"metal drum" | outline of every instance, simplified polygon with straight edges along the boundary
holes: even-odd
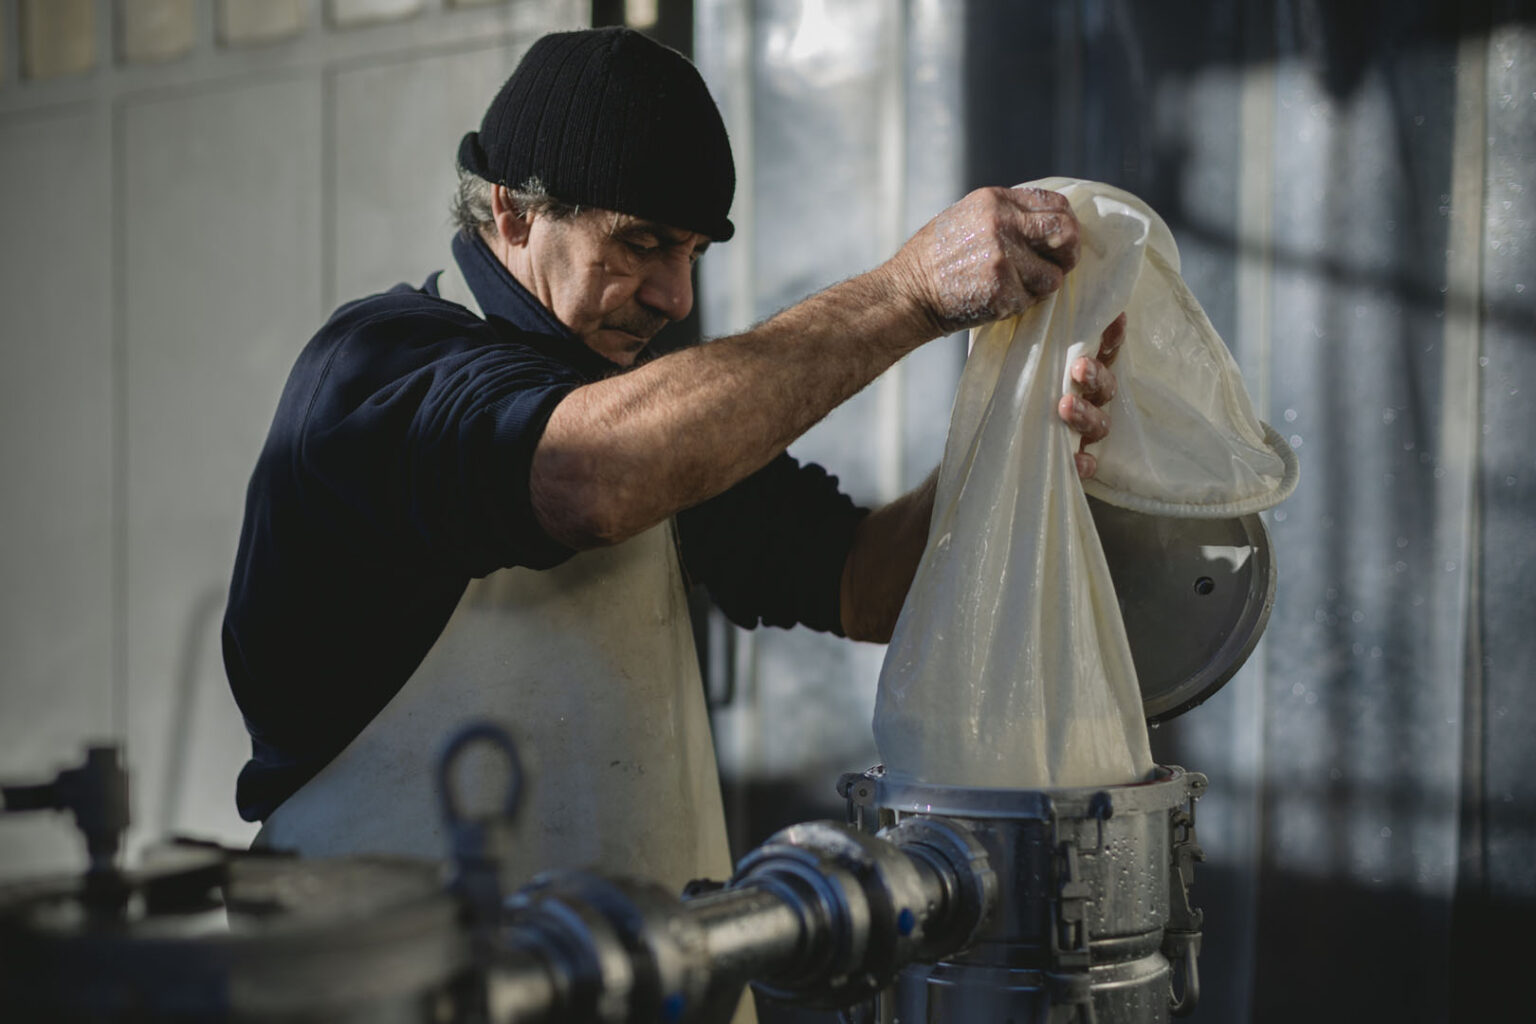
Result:
[[[967,948],[933,965],[909,965],[876,1003],[877,1020],[923,1022],[1017,1021],[1022,1022],[1094,1021],[1098,1024],[1154,1024],[1191,1010],[1198,995],[1197,967],[1201,915],[1187,900],[1194,862],[1201,858],[1194,827],[1194,803],[1207,786],[1206,776],[1174,767],[1158,767],[1149,782],[1094,788],[1015,790],[929,785],[900,780],[878,769],[844,777],[843,786],[855,824],[873,830],[916,815],[938,815],[964,824],[986,850],[1001,885],[998,908]]]
[[[349,861],[300,861],[292,858],[192,850],[177,866],[125,874],[121,908],[96,909],[78,879],[23,883],[0,889],[0,1020],[63,1022],[228,1021],[243,1024],[414,1024],[463,1019],[458,982],[472,964],[457,904],[443,891],[441,867],[427,862],[359,858]]]

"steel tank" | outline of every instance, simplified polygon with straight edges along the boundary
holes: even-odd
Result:
[[[918,783],[887,774],[880,768],[842,778],[852,822],[867,830],[885,827],[915,816],[939,815],[964,825],[986,851],[999,879],[998,907],[966,948],[935,963],[910,965],[866,1008],[865,1017],[888,1022],[1094,1022],[1098,1024],[1157,1024],[1191,1011],[1199,996],[1198,959],[1202,914],[1188,899],[1194,864],[1202,858],[1195,831],[1194,804],[1208,784],[1204,774],[1160,766],[1147,781],[1128,785],[1042,790],[972,788]]]

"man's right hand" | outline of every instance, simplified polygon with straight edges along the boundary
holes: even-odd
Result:
[[[1016,315],[1057,290],[1079,255],[1078,223],[1065,196],[1037,188],[991,188],[977,189],[933,219],[900,249],[884,268],[894,276],[900,288],[931,322],[936,336]]]

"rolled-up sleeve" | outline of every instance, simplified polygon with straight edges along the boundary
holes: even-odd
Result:
[[[409,538],[434,559],[477,577],[510,565],[541,569],[560,563],[575,552],[547,536],[534,515],[529,480],[533,455],[556,404],[584,382],[573,370],[526,347],[493,345],[452,352],[430,360],[412,359],[414,365],[397,375],[377,372],[381,356],[370,353],[371,374],[352,376],[346,363],[357,354],[342,351],[329,372],[343,382],[324,391],[326,405],[310,410],[300,449],[303,479],[326,492],[352,522],[375,528],[382,537]],[[388,382],[369,391],[368,382],[382,378]]]

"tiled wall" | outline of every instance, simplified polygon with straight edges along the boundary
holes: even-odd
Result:
[[[263,46],[299,37],[318,24],[346,29],[435,16],[445,11],[501,6],[510,0],[326,0],[318,5],[311,0],[110,0],[14,0],[10,19],[18,28],[20,77],[30,81],[85,74],[110,63],[153,64],[184,58],[196,50],[206,9],[212,16],[218,45],[229,47]],[[546,6],[558,11],[567,6],[557,2]]]
[[[181,830],[240,843],[254,831],[235,816],[231,791],[248,743],[222,674],[218,629],[241,518],[245,483],[293,356],[340,301],[405,280],[419,282],[445,262],[455,149],[532,38],[585,21],[590,5],[579,0],[331,0],[0,0],[0,467],[0,652],[0,780],[38,779],[79,760],[83,742],[102,737],[125,743],[133,778],[135,842]],[[64,818],[0,818],[0,877],[83,863],[83,853]]]

